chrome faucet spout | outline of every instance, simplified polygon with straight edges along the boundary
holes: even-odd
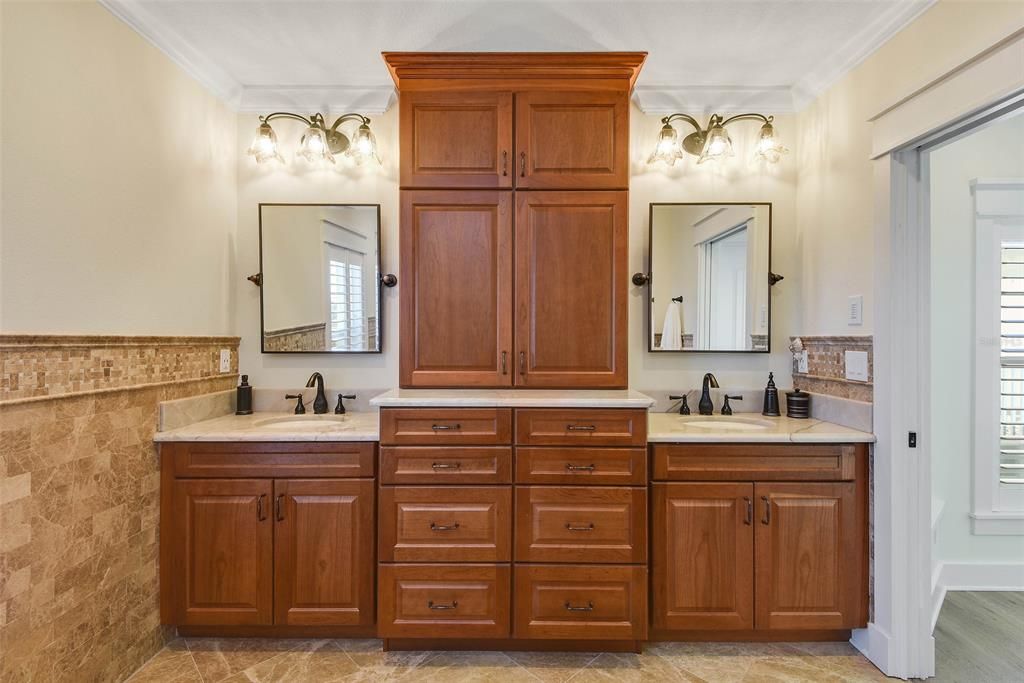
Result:
[[[315,399],[313,403],[314,414],[326,414],[329,407],[324,388],[324,380],[322,374],[318,372],[314,372],[307,382],[306,387],[311,388],[315,385],[317,390]]]

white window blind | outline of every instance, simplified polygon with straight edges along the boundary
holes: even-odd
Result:
[[[1000,485],[1024,486],[1024,243],[1003,241],[1000,246],[1000,431],[999,478]]]
[[[328,335],[331,350],[343,351],[348,350],[366,350],[368,341],[368,327],[365,319],[363,278],[364,274],[363,254],[328,243],[328,282],[329,328]]]

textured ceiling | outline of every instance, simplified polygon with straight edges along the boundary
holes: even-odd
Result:
[[[380,51],[572,51],[645,50],[650,54],[638,82],[640,91],[703,93],[704,99],[722,98],[721,92],[739,91],[750,97],[775,97],[796,106],[834,80],[930,4],[930,0],[697,0],[668,2],[592,0],[538,2],[530,0],[463,0],[316,2],[293,0],[261,1],[101,0],[108,8],[138,30],[218,94],[241,108],[262,107],[284,92],[294,97],[343,98],[386,89],[391,85]]]

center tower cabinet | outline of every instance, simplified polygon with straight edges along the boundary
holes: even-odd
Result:
[[[400,94],[400,386],[407,388],[627,388],[627,349],[629,97],[646,53],[383,53]]]
[[[627,388],[627,274],[630,94],[646,53],[383,53],[400,95],[400,386],[404,389],[623,389]],[[645,407],[566,407],[553,401],[504,405],[381,404],[379,525],[378,630],[388,649],[493,648],[636,650],[647,633],[647,416]]]

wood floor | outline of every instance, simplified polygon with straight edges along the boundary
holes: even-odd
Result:
[[[1021,683],[1024,679],[1024,592],[948,592],[940,613],[934,634],[936,647],[936,680],[942,683]]]

